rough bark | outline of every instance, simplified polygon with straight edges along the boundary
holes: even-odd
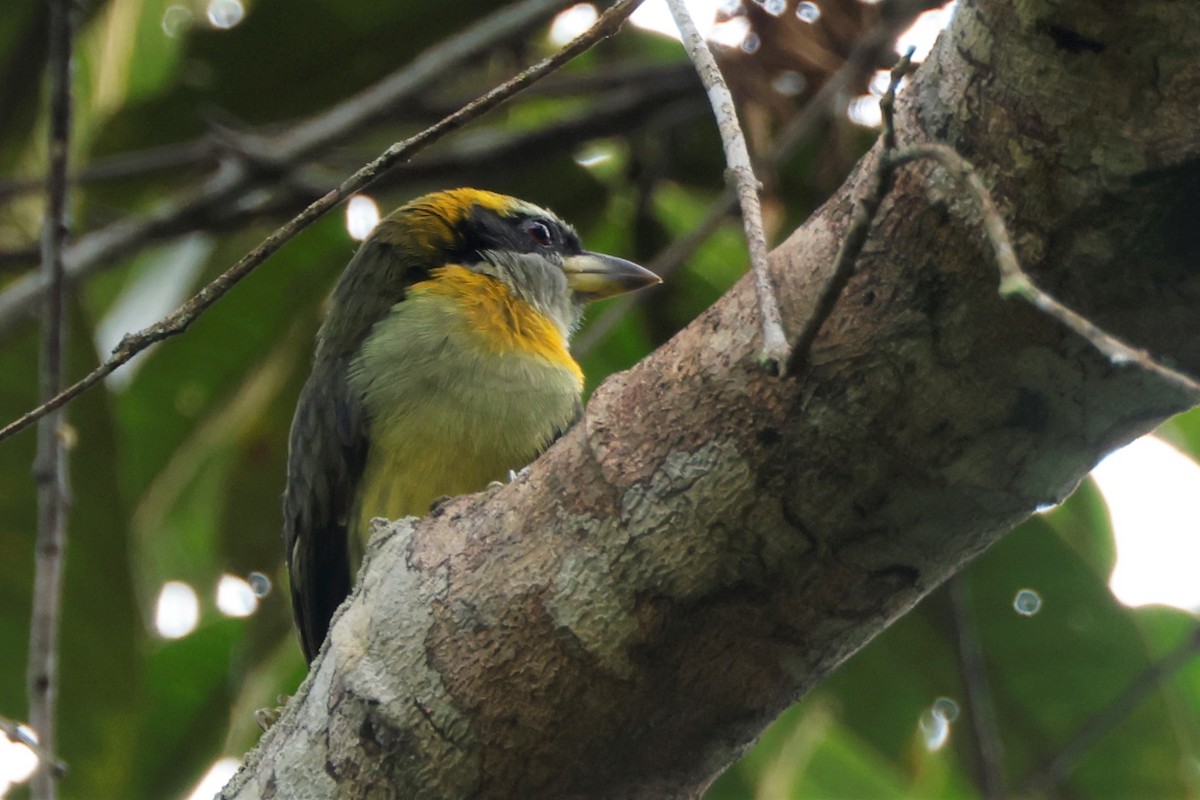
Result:
[[[455,500],[427,519],[396,522],[376,538],[365,573],[309,679],[224,794],[225,798],[692,797],[739,754],[777,714],[919,599],[1041,505],[1063,499],[1102,454],[1185,407],[1185,399],[1129,364],[1114,364],[1019,300],[1000,299],[995,268],[970,201],[933,166],[904,168],[878,217],[854,277],[814,348],[808,371],[791,379],[774,379],[755,364],[758,324],[752,286],[745,280],[665,347],[599,388],[580,423],[516,482],[494,493]],[[979,166],[1007,218],[1022,262],[1048,289],[1115,333],[1194,373],[1200,372],[1200,59],[1200,3],[1173,1],[979,0],[964,3],[953,26],[902,96],[897,120],[900,145],[931,140],[950,144]],[[812,306],[875,154],[871,154],[837,195],[773,254],[773,273],[792,336]]]

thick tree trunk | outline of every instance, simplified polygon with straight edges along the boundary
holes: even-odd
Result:
[[[230,798],[688,797],[697,795],[778,713],[932,589],[1041,505],[1063,499],[1103,453],[1185,407],[1186,399],[1132,365],[1109,363],[1085,342],[1023,302],[999,298],[996,267],[970,198],[932,164],[903,168],[877,219],[855,275],[817,342],[804,374],[774,379],[756,365],[757,316],[752,288],[746,280],[665,347],[597,390],[583,421],[515,483],[491,494],[455,500],[428,519],[395,523],[376,539],[365,574],[312,675],[223,796]],[[1194,1],[978,0],[964,3],[952,28],[900,98],[899,143],[946,142],[978,165],[1006,217],[1022,262],[1048,290],[1113,332],[1195,374],[1200,367],[1200,7]],[[876,153],[870,155],[838,194],[772,255],[780,299],[794,336],[824,281]]]

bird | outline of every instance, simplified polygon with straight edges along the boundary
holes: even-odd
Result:
[[[479,189],[460,188],[429,193],[404,204],[380,222],[356,252],[335,285],[327,314],[318,332],[311,372],[299,396],[289,436],[283,534],[294,616],[305,657],[312,662],[323,643],[334,611],[349,593],[374,517],[424,516],[438,499],[482,490],[529,464],[580,417],[584,375],[568,346],[587,303],[661,283],[658,275],[628,260],[583,249],[577,231],[549,210],[513,197]]]

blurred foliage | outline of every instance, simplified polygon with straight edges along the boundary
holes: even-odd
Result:
[[[124,371],[123,381],[71,404],[73,498],[62,642],[60,755],[71,765],[61,789],[64,798],[164,798],[184,796],[218,755],[242,755],[258,737],[252,714],[294,689],[306,670],[291,630],[279,538],[279,506],[291,410],[304,378],[324,297],[354,248],[339,214],[332,214],[293,242],[192,326]],[[324,111],[504,2],[367,4],[314,0],[300,14],[290,0],[254,0],[240,25],[222,31],[207,23],[200,0],[94,0],[79,12],[75,165],[193,141],[213,126],[275,126]],[[1060,508],[1031,520],[977,561],[959,580],[985,661],[1009,786],[1046,762],[1093,715],[1193,630],[1191,616],[1168,609],[1133,611],[1118,604],[1105,586],[1115,556],[1103,502],[1088,486]],[[943,589],[876,639],[765,733],[758,747],[713,785],[708,798],[975,797],[981,794],[954,617]],[[723,184],[720,148],[697,87],[611,130],[521,151],[510,160],[461,161],[474,184],[530,198],[576,222],[591,246],[646,261],[701,220]],[[190,239],[155,243],[80,285],[72,307],[70,372],[78,376],[97,362],[97,327],[134,327],[151,321],[148,288],[157,277],[179,298],[232,263],[300,201],[267,179],[257,191],[283,193],[275,212],[246,217]],[[1055,794],[1084,797],[1198,796],[1199,665],[1192,664],[1156,685],[1149,698],[1091,747]],[[746,268],[739,225],[727,219],[663,286],[646,296],[582,357],[591,389],[608,373],[631,365],[719,297]],[[0,446],[0,715],[22,718],[35,504],[30,473],[34,436],[30,431]],[[0,27],[0,166],[7,180],[34,177],[44,168],[43,115],[44,4],[9,0]],[[544,28],[467,66],[328,157],[351,165],[498,81],[547,48]],[[780,238],[812,211],[873,135],[836,121],[767,180]],[[206,157],[79,186],[73,197],[75,236],[148,209],[201,180],[216,164]],[[598,89],[575,94],[550,92],[515,101],[429,151],[434,158],[469,138],[532,131],[592,108]],[[679,63],[683,55],[671,40],[629,28],[564,71],[563,79],[614,74],[618,67]],[[10,420],[35,402],[37,342],[33,325],[23,325],[0,346],[0,416]],[[159,589],[168,580],[187,581],[201,597],[200,627],[183,639],[163,640],[152,626]],[[275,586],[249,618],[226,618],[214,605],[218,578],[265,574]],[[0,194],[0,248],[21,248],[36,237],[40,208],[35,196]],[[928,748],[919,720],[944,696],[961,709],[942,747]],[[385,208],[440,184],[401,174],[376,194]],[[1187,452],[1200,453],[1200,415],[1173,420],[1163,434]],[[1039,591],[1043,608],[1031,618],[1013,612],[1013,596],[1023,586]],[[334,178],[347,171],[315,163]]]

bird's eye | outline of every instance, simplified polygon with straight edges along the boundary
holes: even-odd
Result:
[[[525,231],[536,244],[540,246],[550,246],[553,242],[553,236],[549,227],[543,222],[531,219],[524,222],[522,226]]]

